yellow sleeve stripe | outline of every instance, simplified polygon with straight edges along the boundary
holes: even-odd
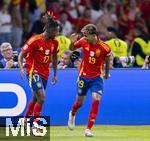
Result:
[[[42,34],[37,34],[39,35],[32,36],[27,42],[28,45],[32,44],[33,42],[37,40],[42,39]]]
[[[32,87],[32,76],[34,68],[34,61],[31,68],[31,70],[29,72],[29,86]]]
[[[110,51],[110,47],[106,44],[101,41],[99,41],[100,45],[108,52]]]
[[[104,67],[100,66],[100,77],[103,77],[103,68]]]
[[[80,77],[83,71],[84,65],[84,64],[84,63],[80,65],[82,65],[79,73],[79,75]]]

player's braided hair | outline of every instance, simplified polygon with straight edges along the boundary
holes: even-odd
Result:
[[[46,23],[44,29],[44,30],[52,28],[58,28],[59,26],[59,25],[54,15],[52,14],[54,13],[47,12],[44,16],[45,19],[46,17]]]

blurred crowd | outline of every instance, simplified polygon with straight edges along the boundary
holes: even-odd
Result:
[[[72,33],[77,32],[79,33],[83,26],[87,24],[92,23],[96,25],[98,30],[99,36],[111,47],[113,52],[113,56],[112,67],[116,68],[125,67],[143,67],[146,56],[150,55],[150,0],[0,0],[0,38],[1,52],[0,54],[1,62],[8,59],[7,54],[12,54],[11,61],[13,56],[16,56],[17,52],[19,52],[21,47],[28,38],[35,34],[38,34],[43,32],[45,21],[42,15],[47,11],[53,12],[55,17],[60,23],[60,34],[56,38],[59,43],[59,47],[60,51],[58,55],[59,57],[59,61],[58,68],[73,68],[78,66],[82,57],[82,49],[75,52],[71,52],[68,50],[70,43],[69,35]],[[64,61],[66,56],[68,57],[68,61]],[[11,50],[10,52],[7,50]],[[6,67],[6,60],[5,65]]]

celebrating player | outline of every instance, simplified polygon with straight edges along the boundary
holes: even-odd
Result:
[[[29,117],[34,114],[34,117],[40,117],[42,109],[45,99],[45,91],[49,74],[50,68],[50,62],[52,57],[52,62],[54,71],[54,75],[52,78],[52,83],[54,84],[56,83],[57,71],[57,54],[59,50],[58,47],[58,42],[54,39],[55,37],[58,33],[59,29],[59,25],[57,21],[56,21],[51,13],[46,13],[44,18],[46,18],[46,24],[44,28],[44,32],[42,34],[38,34],[31,37],[25,44],[22,48],[18,58],[19,68],[20,66],[21,77],[23,78],[24,76],[23,59],[25,56],[25,61],[26,73],[28,78],[29,84],[31,88],[33,93],[33,97],[29,104],[26,112],[25,117]],[[36,123],[38,118],[35,118],[34,122]]]
[[[91,90],[92,96],[92,105],[86,129],[84,135],[87,137],[92,137],[93,135],[94,134],[90,131],[94,123],[98,113],[98,109],[100,101],[103,91],[103,78],[107,79],[108,77],[109,79],[109,70],[111,54],[111,50],[109,46],[104,43],[98,36],[97,30],[96,26],[92,24],[87,24],[89,25],[84,26],[82,30],[81,31],[83,35],[83,37],[79,39],[77,38],[79,38],[78,34],[72,34],[71,37],[72,43],[70,47],[71,50],[74,50],[80,47],[82,47],[83,51],[83,57],[82,62],[80,68],[77,86],[78,88],[78,93],[76,101],[74,103],[72,108],[70,112],[69,111],[68,128],[73,131],[75,124],[75,116],[78,110],[83,104],[86,95],[88,90]],[[103,73],[104,63],[105,65],[105,74],[103,74]]]

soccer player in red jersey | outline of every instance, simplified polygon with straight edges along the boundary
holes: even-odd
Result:
[[[82,62],[80,68],[78,80],[77,85],[78,90],[78,94],[76,100],[73,105],[71,111],[69,112],[68,127],[71,130],[73,130],[75,125],[75,117],[76,113],[78,110],[83,104],[86,95],[88,90],[91,90],[92,96],[92,104],[91,111],[90,111],[87,125],[84,136],[88,137],[92,137],[93,135],[94,134],[90,131],[94,123],[98,113],[98,109],[100,101],[103,91],[103,78],[107,79],[108,77],[109,79],[109,74],[111,55],[112,55],[110,47],[103,42],[98,36],[97,30],[96,26],[92,24],[87,24],[89,25],[84,26],[82,30],[81,31],[83,35],[83,37],[79,39],[78,38],[78,34],[72,34],[71,36],[72,44],[69,49],[73,50],[82,47],[83,51],[83,57]],[[104,67],[105,69],[105,75],[103,72]],[[105,63],[105,68],[104,66]]]
[[[51,13],[47,13],[45,16],[47,22],[44,28],[44,32],[42,34],[38,34],[33,36],[29,39],[27,41],[23,47],[22,48],[18,58],[19,68],[20,66],[21,77],[23,78],[24,76],[23,59],[25,56],[25,61],[26,73],[28,78],[29,84],[31,88],[33,93],[33,97],[29,104],[26,112],[25,117],[29,117],[33,115],[35,116],[33,117],[40,117],[42,109],[45,99],[45,91],[49,74],[50,70],[50,62],[52,58],[52,62],[54,70],[54,75],[52,78],[52,83],[54,84],[56,83],[57,71],[57,54],[59,50],[58,46],[58,42],[54,39],[57,34],[58,34],[59,30],[59,25],[57,21],[54,18]],[[39,118],[34,118],[37,119]]]

